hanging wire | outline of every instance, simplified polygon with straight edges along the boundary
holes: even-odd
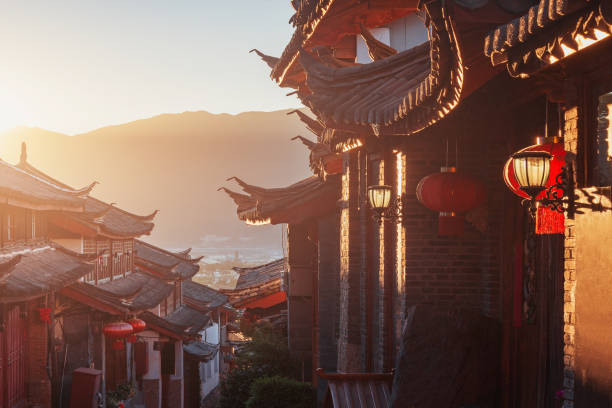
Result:
[[[458,168],[458,137],[456,134],[455,139],[455,167]]]
[[[561,103],[557,103],[558,113],[558,136],[560,141],[562,138],[562,124],[561,115],[562,111],[561,107]]]
[[[445,138],[446,146],[445,164],[445,167],[448,167],[449,163],[448,164],[449,156],[449,146],[448,137]]]
[[[544,136],[545,140],[548,139],[548,130],[549,112],[548,101],[546,97],[545,102],[545,129]]]

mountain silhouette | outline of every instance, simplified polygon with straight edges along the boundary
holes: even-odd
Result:
[[[222,185],[233,187],[226,179],[236,175],[250,183],[270,187],[285,186],[311,174],[308,168],[308,152],[302,144],[290,141],[297,134],[307,135],[305,128],[297,118],[285,110],[270,112],[247,112],[235,115],[210,113],[203,111],[161,115],[72,136],[36,128],[20,127],[0,133],[0,158],[13,164],[18,161],[21,141],[26,141],[28,148],[28,162],[54,177],[76,188],[95,180],[100,182],[91,195],[138,214],[148,214],[156,209],[160,210],[151,236],[144,238],[149,242],[169,248],[208,248],[207,254],[214,253],[216,249],[233,257],[243,248],[249,248],[253,251],[281,251],[281,228],[277,226],[247,226],[236,218],[236,206],[227,196],[216,189]]]

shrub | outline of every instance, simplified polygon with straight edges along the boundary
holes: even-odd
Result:
[[[255,329],[252,336],[252,341],[244,345],[237,355],[237,364],[239,368],[255,367],[262,371],[263,376],[282,376],[297,379],[301,378],[300,364],[297,360],[291,357],[288,347],[287,338],[283,336],[273,327],[264,325]]]
[[[223,380],[221,384],[219,404],[220,408],[243,408],[250,395],[250,388],[252,384],[256,379],[261,377],[261,371],[255,368],[244,368],[234,370]]]
[[[246,403],[246,408],[311,408],[315,406],[316,402],[316,397],[315,392],[310,383],[303,383],[287,378],[277,376],[273,377],[265,377],[257,379],[253,382],[250,392],[250,397]]]
[[[255,380],[264,377],[282,376],[296,379],[301,378],[300,364],[290,356],[286,338],[274,327],[267,325],[257,327],[253,330],[252,341],[244,345],[236,357],[237,368],[232,371],[223,381],[221,385],[220,408],[243,408],[250,395],[250,387]]]

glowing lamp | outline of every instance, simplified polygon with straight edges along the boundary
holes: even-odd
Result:
[[[546,189],[550,174],[550,170],[551,154],[545,151],[538,150],[532,151],[523,151],[516,153],[512,156],[512,164],[515,178],[518,183],[520,190],[524,191],[533,201],[540,193]]]
[[[392,187],[387,185],[376,185],[372,186],[369,186],[367,190],[368,196],[368,201],[371,208],[373,210],[380,213],[384,212],[389,206],[391,201],[392,191]]]
[[[559,177],[563,175],[567,154],[562,143],[553,142],[529,146],[512,155],[505,165],[503,175],[505,183],[512,192],[523,199],[531,199],[531,212],[535,217],[537,234],[553,234],[564,233],[564,213],[559,211],[544,204],[552,196],[561,197],[565,195],[564,187],[558,183]],[[524,189],[528,184],[524,176],[526,167],[529,168],[525,154],[530,155],[535,152],[533,161],[543,160],[542,166],[537,166],[535,173],[547,170],[543,167],[548,167],[548,175],[544,187],[531,188]],[[529,183],[534,184],[534,180],[544,175],[531,174]],[[516,164],[514,159],[517,155],[522,162]],[[550,157],[548,161],[543,158],[547,152]],[[519,178],[518,171],[522,172]],[[538,160],[538,156],[543,157]]]

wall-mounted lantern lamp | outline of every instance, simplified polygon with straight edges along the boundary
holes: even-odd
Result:
[[[385,185],[374,185],[368,187],[367,192],[368,202],[370,207],[373,211],[373,218],[379,223],[385,220],[399,222],[401,221],[401,198],[394,196],[391,186]]]
[[[573,211],[574,190],[572,172],[572,155],[563,150],[562,144],[556,143],[546,143],[546,144],[530,146],[512,155],[506,164],[504,172],[504,177],[507,185],[516,194],[524,198],[523,202],[529,210],[531,215],[535,218],[539,208],[544,208],[562,214]]]

